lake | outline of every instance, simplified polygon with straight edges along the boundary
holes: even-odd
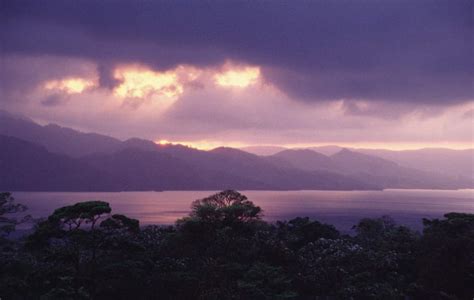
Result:
[[[286,220],[298,216],[307,216],[334,225],[343,232],[349,232],[351,228],[360,219],[366,217],[379,217],[383,215],[390,215],[397,223],[406,225],[418,230],[422,228],[421,219],[439,217],[448,212],[463,212],[474,213],[474,190],[395,190],[373,191],[240,191],[264,210],[264,219],[271,222],[278,220]],[[13,195],[19,203],[26,204],[29,208],[29,213],[34,217],[46,217],[51,214],[54,209],[81,201],[94,200],[101,200],[109,202],[112,208],[112,213],[121,213],[133,218],[139,219],[142,225],[151,224],[170,224],[189,213],[191,202],[215,193],[215,191],[168,191],[164,192],[96,192],[92,193],[62,192],[14,192]]]

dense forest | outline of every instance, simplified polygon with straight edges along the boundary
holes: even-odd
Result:
[[[45,220],[32,220],[26,215],[26,207],[16,203],[10,193],[0,193],[0,299],[6,299],[472,299],[474,295],[474,214],[448,213],[441,219],[423,220],[424,228],[422,234],[398,225],[388,217],[361,220],[354,227],[354,235],[343,235],[332,226],[304,217],[269,224],[262,220],[262,210],[237,191],[228,190],[193,202],[191,214],[177,221],[174,226],[140,226],[139,221],[123,215],[114,214],[108,203],[101,201],[83,202],[57,209]],[[31,234],[18,238],[10,238],[15,226],[23,222],[34,222],[34,229]]]

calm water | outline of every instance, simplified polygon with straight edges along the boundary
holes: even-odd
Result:
[[[363,217],[378,217],[384,215],[391,215],[398,223],[407,225],[415,229],[421,229],[421,218],[440,217],[444,214],[453,211],[474,213],[474,190],[445,191],[433,190],[386,190],[384,191],[242,191],[248,198],[264,210],[264,218],[269,221],[290,219],[296,216],[307,216],[334,225],[340,230],[346,232]],[[142,224],[171,224],[177,219],[189,213],[190,205],[193,200],[205,197],[215,192],[212,191],[171,191],[169,192],[129,192],[107,193],[41,192],[14,192],[13,196],[21,203],[26,204],[29,208],[29,213],[34,217],[46,217],[56,208],[82,201],[91,200],[102,200],[111,203],[112,213],[121,213],[140,220]]]

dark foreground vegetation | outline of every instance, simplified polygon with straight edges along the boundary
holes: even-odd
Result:
[[[424,220],[423,234],[395,224],[390,218],[364,219],[354,226],[355,236],[342,235],[332,226],[304,218],[270,224],[261,220],[262,210],[236,191],[224,191],[215,195],[193,202],[191,215],[177,221],[174,226],[152,226],[140,227],[138,221],[122,215],[111,214],[109,203],[98,201],[84,202],[57,209],[48,219],[37,222],[33,233],[19,240],[8,239],[8,235],[21,220],[13,218],[11,213],[24,211],[24,207],[15,203],[9,193],[0,194],[1,249],[0,264],[0,299],[7,299],[471,299],[474,295],[474,214],[448,213],[444,219]]]

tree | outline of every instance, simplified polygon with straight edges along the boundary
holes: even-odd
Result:
[[[394,275],[392,269],[393,255],[375,252],[365,248],[347,238],[343,238],[332,240],[322,238],[315,242],[308,244],[298,252],[298,272],[296,276],[300,293],[312,299],[401,299],[406,295],[389,280]]]
[[[103,229],[110,231],[111,230],[119,230],[128,232],[135,233],[139,232],[140,228],[139,225],[139,221],[135,219],[132,219],[120,214],[115,214],[108,218],[106,219],[100,223],[100,228]]]
[[[28,208],[24,205],[16,203],[10,192],[2,192],[0,195],[0,293],[0,297],[7,299],[23,299],[22,294],[28,286],[24,279],[28,273],[30,273],[32,268],[31,257],[29,254],[22,251],[21,244],[16,240],[9,240],[8,235],[15,230],[17,225],[31,220],[31,216],[25,216],[17,218],[10,215],[20,214],[21,216]]]
[[[180,251],[202,255],[208,251],[217,252],[224,252],[236,247],[236,243],[251,238],[256,230],[264,223],[261,220],[261,208],[256,206],[243,195],[233,190],[226,190],[202,199],[194,201],[191,206],[192,210],[188,217],[183,218],[177,221],[177,237],[181,246]]]
[[[101,201],[85,201],[87,202],[82,202],[72,205],[63,207],[55,210],[53,214],[48,218],[48,221],[58,224],[62,229],[66,226],[68,230],[79,229],[83,223],[87,224],[91,224],[91,229],[93,230],[97,221],[105,214],[111,213],[111,209],[109,203]]]
[[[474,214],[460,213],[449,213],[444,215],[445,219],[423,220],[424,226],[423,235],[421,239],[420,250],[417,263],[418,271],[418,284],[421,288],[419,298],[444,299],[470,299],[474,294]]]
[[[176,234],[172,235],[166,246],[173,250],[178,259],[188,259],[193,267],[187,278],[196,278],[196,283],[199,288],[195,290],[199,297],[207,299],[229,299],[234,298],[239,299],[236,293],[239,288],[237,282],[243,282],[243,276],[257,260],[259,255],[258,244],[256,238],[260,229],[267,226],[261,219],[261,208],[256,206],[243,195],[233,190],[226,190],[202,199],[197,200],[192,203],[192,210],[189,216],[178,221]]]
[[[18,220],[19,219],[5,216],[8,214],[14,214],[21,213],[27,210],[26,206],[15,202],[15,200],[9,192],[2,192],[0,195],[0,237],[4,237],[8,235],[15,230],[16,226],[22,223],[29,221],[31,218],[29,215],[25,216]]]
[[[55,210],[46,220],[41,221],[36,224],[36,228],[33,234],[28,237],[27,246],[34,248],[40,248],[46,246],[48,242],[51,238],[61,238],[67,235],[70,237],[75,236],[84,236],[82,231],[81,225],[86,224],[90,224],[90,229],[94,231],[97,221],[104,216],[103,215],[112,212],[109,203],[101,201],[86,201],[67,206],[65,206]]]
[[[279,238],[287,243],[289,247],[295,250],[299,249],[310,242],[314,242],[321,238],[331,239],[335,239],[339,237],[339,233],[334,226],[321,223],[315,220],[311,220],[307,217],[298,217],[288,221],[278,221],[276,224]]]
[[[229,224],[237,222],[250,222],[261,219],[261,208],[255,205],[245,196],[233,190],[226,190],[221,192],[199,200],[194,201],[192,204],[192,211],[190,216],[204,221],[217,222],[222,222],[225,224]]]

